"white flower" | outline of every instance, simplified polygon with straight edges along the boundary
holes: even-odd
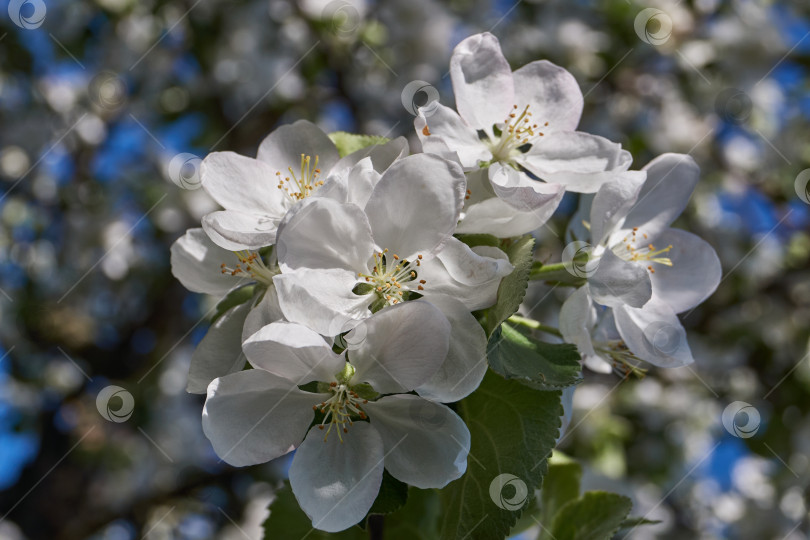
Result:
[[[193,353],[189,370],[187,390],[192,393],[205,393],[208,384],[215,378],[241,370],[245,364],[245,359],[241,352],[241,342],[263,326],[283,318],[271,278],[280,271],[272,260],[267,263],[255,252],[230,252],[214,244],[201,228],[191,228],[171,246],[171,265],[173,274],[189,291],[211,295],[220,299],[235,289],[254,283],[256,288],[252,299],[228,310],[217,319]]]
[[[380,311],[346,336],[350,348],[338,355],[324,338],[303,326],[286,322],[270,324],[246,341],[243,348],[254,369],[221,377],[210,384],[203,414],[203,428],[219,457],[234,466],[245,466],[272,460],[297,448],[289,473],[292,490],[315,528],[331,532],[343,530],[362,520],[378,494],[384,467],[395,478],[419,488],[440,488],[464,474],[471,436],[462,419],[446,406],[407,393],[430,379],[441,366],[448,348],[450,325],[440,311],[425,301],[412,301]],[[307,392],[298,387],[317,382],[317,392]],[[316,411],[320,413],[315,427],[309,429]]]
[[[575,343],[586,358],[595,354],[589,333],[596,321],[591,301],[611,308],[616,330],[621,339],[606,350],[620,350],[625,347],[637,357],[661,367],[679,367],[693,362],[684,330],[675,314],[692,309],[713,293],[721,279],[721,266],[714,249],[702,239],[690,233],[668,227],[684,209],[699,178],[699,169],[689,155],[663,154],[644,167],[648,177],[645,182],[630,182],[605,184],[591,200],[585,200],[571,222],[579,239],[589,234],[594,246],[587,267],[587,284],[567,299],[560,314],[560,328],[567,342]],[[588,215],[587,227],[582,225]]]
[[[465,192],[465,176],[457,164],[433,155],[419,154],[398,160],[382,176],[373,188],[364,207],[323,198],[306,201],[289,212],[279,227],[277,250],[282,274],[274,277],[281,309],[287,319],[307,326],[323,335],[335,336],[352,328],[356,322],[387,306],[396,305],[419,295],[438,306],[453,323],[450,354],[446,363],[448,377],[460,375],[454,395],[440,394],[432,398],[453,401],[477,386],[486,370],[484,331],[469,311],[487,307],[494,303],[501,278],[513,269],[502,250],[489,247],[472,249],[452,236]]]
[[[628,169],[633,159],[617,144],[598,136],[576,131],[583,108],[583,97],[574,77],[565,70],[547,61],[532,62],[512,72],[495,36],[484,32],[465,39],[454,49],[450,70],[458,113],[437,103],[432,104],[428,112],[423,109],[415,121],[416,130],[425,151],[458,160],[471,175],[469,200],[458,231],[473,233],[493,232],[502,237],[524,234],[542,225],[555,210],[565,190],[593,194],[604,182],[639,175]],[[528,171],[547,183],[532,180],[524,171]]]
[[[215,243],[224,248],[235,251],[258,248],[274,244],[278,225],[288,210],[298,202],[314,195],[346,199],[345,171],[362,159],[368,157],[378,171],[382,171],[395,160],[407,153],[407,143],[402,137],[385,144],[363,149],[341,159],[335,146],[325,133],[312,123],[303,120],[277,128],[261,142],[256,159],[229,152],[215,152],[208,155],[203,162],[201,169],[202,186],[211,197],[225,209],[203,216],[202,227]]]

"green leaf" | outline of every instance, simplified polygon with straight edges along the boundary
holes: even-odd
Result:
[[[629,498],[616,494],[599,491],[586,492],[581,498],[570,501],[562,507],[555,517],[551,532],[551,536],[557,540],[608,540],[620,527],[632,508],[632,502]]]
[[[328,136],[336,146],[342,158],[358,150],[377,144],[384,144],[390,140],[381,136],[352,134],[347,132],[340,131],[331,133]]]
[[[558,452],[555,452],[549,462],[549,468],[541,491],[540,516],[540,521],[546,529],[551,526],[560,508],[569,502],[578,498],[582,473],[582,468],[577,462],[571,461],[560,462],[557,458]]]
[[[563,411],[560,392],[538,391],[511,380],[506,380],[489,370],[478,389],[456,405],[457,412],[466,422],[471,434],[471,447],[466,474],[440,491],[442,506],[442,528],[440,538],[450,540],[462,538],[491,540],[505,538],[536,490],[540,486],[547,469],[547,460],[558,436]],[[516,481],[507,484],[499,491],[495,482],[496,499],[490,496],[491,484],[502,474],[514,475]],[[524,501],[508,502],[515,499],[520,482],[526,486],[528,493]]]
[[[263,524],[264,540],[299,540],[305,537],[309,540],[368,540],[368,533],[357,527],[353,527],[338,533],[327,533],[313,528],[311,521],[300,508],[289,485],[285,482],[284,487],[276,492],[276,497],[269,506],[270,514]]]
[[[408,497],[408,485],[398,480],[389,474],[387,470],[384,470],[383,477],[379,492],[368,514],[388,514],[401,508],[406,504]]]
[[[507,323],[503,323],[500,328],[493,333],[489,340],[487,353],[490,367],[495,371],[508,379],[516,379],[537,389],[558,389],[577,384],[582,381],[580,357],[575,346],[570,344],[552,344],[539,341],[525,335]]]
[[[256,284],[250,284],[239,288],[229,291],[227,295],[216,305],[214,314],[211,322],[212,324],[222,316],[227,310],[251,300],[256,292]]]
[[[384,517],[384,540],[438,540],[438,529],[441,516],[439,496],[437,490],[427,490],[411,487],[408,492],[408,500],[406,505],[400,510]]]
[[[490,337],[501,323],[507,319],[517,311],[525,295],[533,260],[534,238],[528,235],[514,241],[507,247],[503,247],[510,261],[515,268],[511,274],[503,278],[500,284],[495,305],[484,311],[482,323]]]
[[[456,238],[470,247],[488,246],[501,248],[501,240],[490,234],[456,234]]]
[[[643,525],[652,525],[661,523],[661,520],[649,520],[642,517],[629,517],[623,521],[620,525],[620,529],[631,529]]]

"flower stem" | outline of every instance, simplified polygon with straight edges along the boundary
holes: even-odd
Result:
[[[552,282],[559,285],[580,286],[584,284],[586,279],[570,273],[564,262],[549,264],[544,264],[539,262],[535,262],[530,271],[530,280],[534,280]]]
[[[518,324],[531,329],[536,330],[560,337],[562,337],[561,332],[556,328],[545,325],[537,321],[517,315],[512,315],[508,320],[513,323]]]

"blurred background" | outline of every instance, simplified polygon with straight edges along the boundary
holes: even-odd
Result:
[[[261,538],[260,525],[286,463],[237,470],[219,462],[200,429],[202,397],[184,393],[190,353],[205,333],[213,300],[186,291],[170,274],[169,245],[215,206],[199,187],[196,167],[208,151],[228,149],[253,156],[262,137],[278,125],[306,117],[326,129],[411,137],[414,107],[432,99],[454,103],[447,68],[453,46],[471,33],[492,31],[514,67],[544,57],[569,69],[579,81],[587,100],[581,129],[619,141],[633,153],[638,168],[663,151],[691,153],[703,169],[703,179],[679,223],[716,246],[725,272],[717,294],[683,318],[697,364],[670,371],[653,369],[641,380],[589,373],[575,394],[574,417],[561,448],[586,466],[586,489],[603,488],[633,496],[634,512],[663,523],[634,530],[630,538],[738,538],[792,540],[807,538],[810,471],[810,195],[810,6],[806,1],[728,0],[661,1],[399,0],[376,2],[255,0],[0,0],[0,539]],[[558,257],[563,245],[545,231],[538,257]],[[560,233],[577,201],[568,196],[551,226]],[[743,420],[724,428],[721,414],[732,403]],[[547,308],[552,321],[562,293]]]

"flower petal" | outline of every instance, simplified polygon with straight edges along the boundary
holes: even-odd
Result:
[[[577,289],[567,298],[560,309],[559,320],[559,328],[565,342],[576,345],[579,352],[583,357],[595,355],[591,338],[591,334],[596,318],[596,312],[589,294],[588,287],[584,286]]]
[[[512,272],[513,268],[504,252],[494,247],[490,252],[485,248],[471,248],[452,236],[435,258],[425,261],[418,270],[418,278],[426,280],[424,293],[429,301],[433,294],[449,295],[461,301],[470,311],[485,308],[494,304],[501,279]]]
[[[438,155],[446,159],[452,159],[455,154],[465,169],[473,169],[478,167],[479,161],[488,161],[493,156],[479,138],[476,129],[466,124],[458,114],[453,110],[436,102],[430,114],[426,118],[424,110],[414,119],[417,136],[422,144],[422,152]]]
[[[638,263],[623,260],[608,249],[603,253],[593,274],[588,279],[589,291],[593,299],[599,304],[611,307],[622,305],[637,307],[643,306],[652,297],[652,289],[648,270]]]
[[[353,294],[352,290],[357,282],[356,274],[351,271],[339,269],[316,270],[300,269],[292,272],[275,276],[274,282],[278,295],[280,307],[286,319],[306,326],[322,335],[334,336],[351,328],[351,321],[366,318],[371,314],[368,307],[372,300],[370,296]]]
[[[702,239],[691,233],[676,229],[666,229],[656,237],[656,247],[661,248],[671,244],[672,248],[668,253],[661,255],[669,257],[673,264],[672,267],[653,263],[655,271],[651,276],[653,296],[669,304],[675,313],[680,313],[699,305],[715,291],[722,277],[722,268],[718,257],[713,247]]]
[[[367,158],[371,160],[373,170],[382,173],[396,161],[409,155],[409,144],[405,137],[400,136],[382,144],[371,145],[360,149],[340,159],[332,169],[333,173],[349,169],[361,161]]]
[[[519,157],[518,162],[525,168],[546,182],[563,184],[569,192],[595,193],[604,183],[630,176],[645,176],[637,171],[627,172],[632,160],[630,153],[621,149],[621,145],[599,136],[581,132],[552,132],[541,137],[533,143],[528,152]]]
[[[202,220],[202,227],[211,240],[223,249],[231,251],[238,251],[248,249],[256,249],[273,244],[276,240],[276,233],[279,220],[275,218],[227,210],[213,212],[204,216]]]
[[[591,204],[590,219],[591,240],[594,245],[602,244],[612,232],[620,228],[625,218],[637,199],[645,178],[633,177],[621,182],[611,182],[603,185],[596,194]]]
[[[318,156],[318,168],[326,174],[340,160],[338,151],[334,144],[324,132],[314,124],[305,120],[299,120],[290,125],[282,125],[267,136],[260,145],[258,152],[257,159],[267,164],[274,174],[279,170],[285,177],[289,172],[290,167],[298,177],[301,167],[302,154],[310,156],[313,161]],[[276,189],[277,182],[271,182],[271,188]]]
[[[246,361],[241,349],[242,339],[242,331],[246,317],[250,309],[250,302],[232,308],[221,315],[209,329],[194,351],[189,368],[187,387],[187,393],[205,394],[209,384],[216,378],[241,371],[245,365]]]
[[[659,367],[668,368],[682,367],[694,362],[687,340],[685,331],[673,310],[664,302],[654,299],[640,308],[633,308],[624,306],[614,309],[615,322],[621,336],[630,351],[639,358]]]
[[[223,208],[249,214],[265,215],[278,219],[282,218],[287,205],[284,192],[277,188],[276,170],[259,160],[240,155],[233,152],[213,152],[204,159],[201,165],[201,179],[203,188]]]
[[[534,180],[511,167],[498,164],[493,164],[489,169],[490,182],[496,195],[503,200],[518,210],[540,213],[547,220],[557,207],[565,191],[563,186],[556,184],[550,184]]]
[[[313,381],[332,381],[345,364],[344,359],[332,351],[331,347],[322,336],[302,325],[288,322],[276,322],[265,326],[245,341],[242,347],[245,354],[252,365],[300,385]]]
[[[365,405],[371,424],[380,434],[385,450],[385,468],[397,479],[421,489],[440,488],[463,475],[466,469],[470,443],[470,433],[463,420],[447,406],[412,395],[394,395],[385,397]]]
[[[493,124],[503,123],[513,104],[515,90],[510,66],[501,51],[498,39],[488,32],[471,36],[459,43],[454,50],[450,63],[450,73],[458,112],[465,121],[475,129],[482,129],[491,135]]]
[[[171,245],[171,272],[189,291],[217,296],[222,296],[238,285],[249,281],[242,277],[223,274],[220,267],[221,263],[231,263],[236,264],[237,260],[233,253],[221,248],[212,242],[201,228],[191,228]]]
[[[353,204],[344,204],[327,198],[310,198],[300,203],[290,210],[280,226],[277,242],[277,250],[279,265],[283,273],[298,268],[308,268],[319,269],[338,268],[357,272],[365,269],[375,250],[368,221],[361,208]]]
[[[330,395],[303,392],[292,383],[262,370],[254,369],[231,374],[214,380],[209,386],[207,398],[203,409],[202,426],[205,434],[222,460],[234,466],[244,466],[267,462],[288,453],[303,439],[313,417],[313,405],[327,399]]]
[[[347,353],[349,362],[357,368],[352,381],[369,383],[378,393],[391,393],[408,392],[428,381],[439,368],[447,356],[451,329],[450,324],[440,310],[424,300],[415,300],[384,308],[355,327],[352,342]]]
[[[450,338],[447,356],[436,373],[425,383],[416,388],[416,392],[424,398],[445,403],[456,402],[473,392],[480,384],[487,370],[486,348],[487,344],[486,334],[480,324],[465,305],[452,296],[432,294],[429,298],[430,303],[441,310],[450,323]]]
[[[656,158],[643,168],[648,177],[638,196],[637,202],[627,216],[624,227],[629,228],[638,227],[652,238],[671,224],[684,210],[699,179],[700,169],[691,156],[683,154],[665,154]]]
[[[582,113],[584,101],[580,88],[575,78],[566,70],[546,60],[540,60],[525,65],[513,72],[515,101],[520,111],[528,104],[534,121],[541,125],[548,121],[548,125],[540,129],[550,132],[555,131],[572,131],[576,129]]]
[[[331,433],[324,442],[324,431],[312,428],[296,453],[289,471],[290,484],[297,500],[302,509],[312,521],[314,528],[329,532],[336,532],[346,529],[359,522],[364,518],[377,496],[382,480],[384,464],[383,442],[377,431],[368,422],[355,422],[346,434],[341,433],[342,439],[335,433]]]
[[[246,318],[242,333],[242,342],[266,325],[275,322],[283,320],[284,316],[280,308],[278,297],[275,287],[271,286],[266,289],[257,303],[252,303],[253,307],[250,310]]]
[[[466,178],[460,166],[456,163],[428,154],[417,154],[397,161],[385,172],[373,191],[365,209],[376,244],[381,248],[386,248],[404,258],[411,258],[418,254],[428,256],[434,254],[454,232],[463,204],[466,188]]]
[[[484,234],[491,234],[500,238],[509,238],[523,235],[541,228],[547,220],[542,212],[522,211],[518,210],[500,198],[494,197],[477,203],[472,204],[467,207],[463,218],[456,229],[456,233],[469,234],[479,233]]]

